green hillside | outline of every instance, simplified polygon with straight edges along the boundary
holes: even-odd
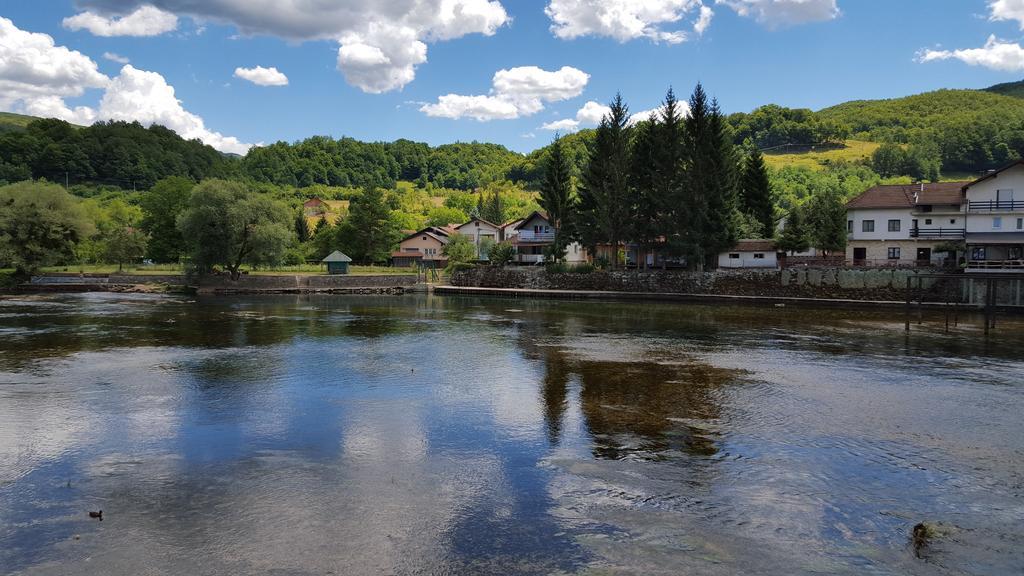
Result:
[[[1007,96],[1024,99],[1024,81],[1018,81],[999,84],[984,89],[984,91]]]
[[[7,131],[23,130],[30,122],[37,119],[36,117],[6,112],[0,112],[0,132]]]

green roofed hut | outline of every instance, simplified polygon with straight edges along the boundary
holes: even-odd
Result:
[[[351,263],[352,259],[340,251],[335,251],[322,260],[323,263],[326,263],[328,274],[348,274],[349,263]]]

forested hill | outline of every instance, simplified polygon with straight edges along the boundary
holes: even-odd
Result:
[[[315,185],[358,187],[369,185],[392,187],[400,180],[452,189],[470,190],[494,181],[509,180],[534,190],[539,188],[541,171],[549,151],[547,145],[525,156],[500,145],[474,142],[433,146],[408,140],[366,143],[349,138],[312,137],[295,143],[280,142],[251,150],[244,158],[224,155],[198,141],[187,141],[160,125],[146,128],[136,123],[110,122],[82,128],[57,120],[42,120],[3,112],[0,116],[0,182],[13,182],[30,178],[45,178],[51,181],[145,189],[167,176],[184,176],[196,181],[211,177],[242,179],[279,186],[300,187]],[[861,148],[850,147],[847,161],[871,167],[884,177],[934,178],[938,167],[943,173],[961,175],[984,171],[1024,156],[1024,97],[1024,82],[997,85],[985,90],[943,90],[895,99],[849,102],[817,111],[768,105],[728,117],[737,144],[773,150],[812,145],[841,149],[851,140]],[[563,137],[563,148],[577,172],[585,163],[592,131],[586,130]],[[889,146],[885,171],[872,164],[878,159],[851,153],[859,149],[874,149],[862,141],[893,144],[904,150],[906,158],[892,161],[893,147]]]
[[[1016,81],[1018,82],[1013,82],[998,84],[985,89],[985,91],[997,94],[1019,98],[1024,98],[1024,81]]]

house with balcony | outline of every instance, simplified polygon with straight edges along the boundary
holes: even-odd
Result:
[[[966,210],[966,243],[967,271],[1010,272],[1024,272],[1024,159],[1010,164],[962,186],[962,197]]]
[[[962,242],[967,234],[963,195],[964,182],[922,183],[902,185],[881,185],[870,188],[847,203],[847,240],[846,260],[856,266],[906,266],[939,265],[956,256],[940,249],[952,242]]]
[[[543,262],[545,249],[551,246],[555,239],[555,229],[546,214],[540,211],[535,211],[515,225],[511,226],[511,230],[506,238],[510,240],[516,248],[516,264],[538,264]],[[566,263],[582,263],[588,260],[586,250],[578,243],[573,242],[567,247],[566,256]]]

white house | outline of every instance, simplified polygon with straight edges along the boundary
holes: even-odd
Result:
[[[942,243],[964,240],[966,233],[966,225],[962,205],[962,192],[965,182],[925,183],[905,185],[883,185],[870,188],[847,203],[847,231],[848,235],[846,258],[855,265],[914,265],[940,262],[948,255],[935,249]]]
[[[474,218],[454,229],[458,234],[466,236],[470,238],[476,247],[477,254],[477,258],[486,260],[488,247],[502,240],[502,226],[490,222],[479,218]]]
[[[1013,163],[962,186],[962,192],[966,210],[967,271],[1024,272],[1024,160]]]
[[[723,269],[736,268],[778,268],[778,263],[776,246],[773,240],[745,239],[737,242],[733,249],[720,253],[718,257],[718,267]]]

